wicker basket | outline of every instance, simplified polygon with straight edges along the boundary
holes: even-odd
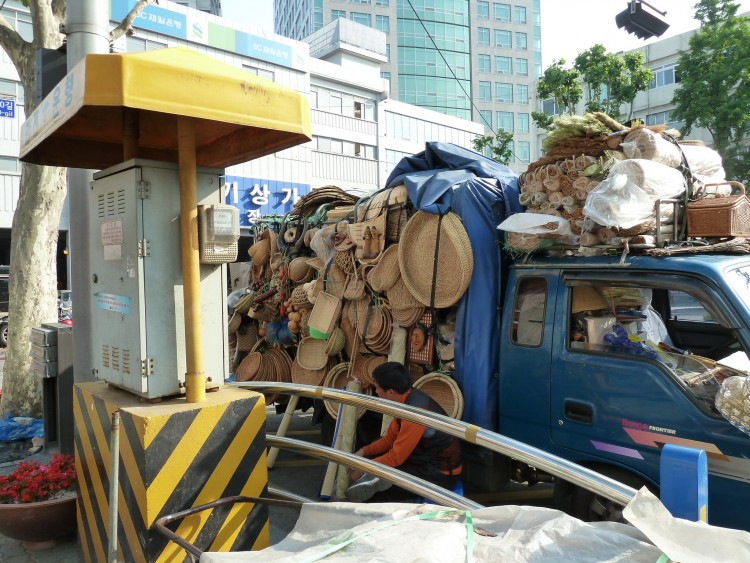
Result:
[[[345,335],[342,329],[337,327],[329,336],[325,348],[325,354],[328,356],[334,356],[338,354],[343,350],[345,343]]]
[[[296,359],[300,366],[308,370],[315,371],[324,368],[328,361],[328,356],[325,352],[327,345],[327,341],[308,337],[302,339],[299,345]]]
[[[336,365],[329,371],[324,380],[324,386],[330,388],[340,390],[344,389],[350,380],[354,379],[354,374],[349,374],[349,362],[344,362]],[[338,419],[339,403],[329,400],[325,400],[325,407],[330,416],[335,419]],[[367,410],[363,407],[357,407],[357,419],[361,418]],[[362,394],[372,395],[372,392],[369,387],[361,390]]]
[[[447,415],[453,418],[460,419],[463,412],[464,403],[462,394],[456,382],[450,377],[437,372],[433,372],[426,375],[415,382],[413,386],[428,395],[444,409]]]
[[[705,188],[717,186],[721,184],[708,184],[697,194],[698,200],[687,203],[687,233],[689,237],[750,237],[750,199],[746,196],[744,185],[739,182],[729,181],[724,184],[729,184],[738,189],[741,194],[724,197],[718,197],[713,194],[705,194]]]

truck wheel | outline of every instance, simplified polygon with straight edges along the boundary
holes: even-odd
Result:
[[[0,347],[7,348],[8,338],[8,326],[7,322],[3,322],[0,326]]]
[[[555,506],[572,516],[584,521],[591,522],[605,521],[624,522],[622,511],[624,506],[583,488],[564,481],[557,481],[555,485],[554,496]],[[620,468],[608,467],[591,467],[595,470],[605,475],[637,490],[644,486],[652,487],[642,479]]]

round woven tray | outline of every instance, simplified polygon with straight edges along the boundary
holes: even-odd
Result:
[[[344,362],[336,365],[330,369],[324,380],[324,387],[340,390],[345,389],[349,381],[354,378],[354,374],[349,375],[349,362]],[[339,403],[333,401],[325,400],[325,407],[330,416],[335,419],[338,419]],[[357,419],[361,418],[367,410],[362,407],[357,407]],[[361,393],[366,394],[371,394],[370,388],[363,388]]]
[[[303,368],[314,371],[320,370],[325,367],[328,361],[328,356],[325,352],[328,341],[309,337],[305,337],[299,343],[296,360]]]
[[[260,373],[263,361],[263,356],[258,352],[251,352],[242,360],[237,368],[235,375],[235,381],[240,382],[257,380]]]
[[[436,401],[445,411],[447,415],[453,418],[460,419],[463,412],[464,403],[463,396],[456,382],[450,377],[440,373],[434,372],[424,376],[413,383],[413,387],[419,389]]]
[[[399,264],[402,278],[409,291],[421,304],[438,308],[446,308],[456,303],[463,295],[469,284],[473,270],[473,254],[470,240],[461,220],[456,214],[449,212],[440,219],[437,215],[419,211],[413,215],[405,227],[399,243]],[[437,263],[435,285],[433,292],[433,278],[435,274],[435,256],[437,248]],[[434,303],[430,302],[434,292]]]

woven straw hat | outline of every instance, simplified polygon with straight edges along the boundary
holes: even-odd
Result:
[[[256,242],[248,249],[248,253],[253,262],[256,266],[262,266],[269,262],[270,256],[270,242],[267,238]]]
[[[607,309],[610,307],[603,297],[595,288],[587,286],[574,286],[572,292],[572,301],[571,312],[575,314],[583,311]]]
[[[377,264],[368,272],[368,281],[372,290],[380,292],[389,290],[396,282],[400,276],[400,272],[398,256],[398,244],[394,244],[386,248]]]
[[[293,282],[300,283],[305,283],[312,279],[313,269],[308,262],[308,258],[304,257],[299,257],[292,260],[289,264],[289,277]]]
[[[232,315],[228,322],[228,332],[231,334],[235,333],[240,327],[242,321],[241,314],[235,311]]]
[[[460,419],[463,412],[464,403],[462,394],[457,384],[452,378],[438,372],[434,372],[426,375],[417,380],[413,385],[415,388],[419,389],[436,401],[445,411],[447,415],[453,418]]]
[[[469,238],[459,217],[451,212],[444,215],[438,231],[439,216],[419,211],[408,222],[401,237],[399,245],[399,264],[403,280],[409,290],[422,304],[430,306],[436,246],[439,239],[434,307],[446,308],[456,303],[463,295],[469,284],[473,269],[473,254]]]

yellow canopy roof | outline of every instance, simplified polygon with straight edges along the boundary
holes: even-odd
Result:
[[[130,54],[91,54],[74,67],[29,117],[22,127],[20,160],[31,163],[93,169],[103,169],[125,160],[123,146],[125,123],[135,123],[137,140],[137,157],[177,163],[177,115],[195,118],[196,164],[200,166],[225,167],[257,158],[309,141],[311,137],[309,105],[305,95],[186,48],[179,47]]]

